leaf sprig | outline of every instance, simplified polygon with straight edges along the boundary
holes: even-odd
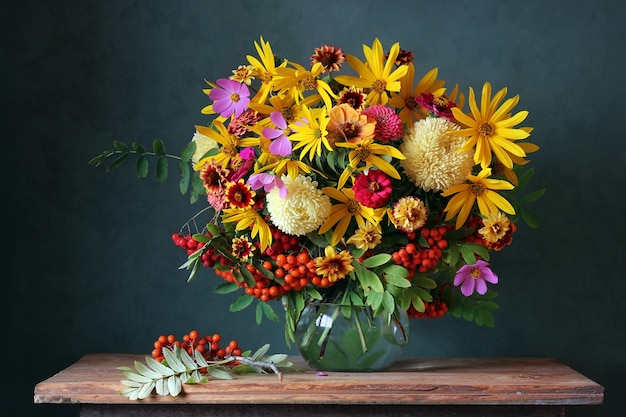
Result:
[[[266,356],[269,349],[269,343],[260,348],[253,354],[246,352],[241,356],[228,356],[218,361],[207,361],[198,350],[193,350],[193,356],[178,346],[163,350],[165,359],[161,362],[149,356],[145,356],[145,363],[134,361],[134,368],[124,366],[116,368],[122,371],[124,378],[121,382],[126,387],[119,391],[121,395],[133,400],[145,399],[155,391],[157,395],[164,395],[177,396],[181,394],[184,384],[196,384],[209,382],[210,378],[227,380],[233,378],[233,374],[254,372],[265,373],[269,370],[274,372],[282,383],[283,369],[289,368],[295,369],[294,364],[288,360],[287,354],[274,354]],[[240,362],[231,368],[232,362]]]

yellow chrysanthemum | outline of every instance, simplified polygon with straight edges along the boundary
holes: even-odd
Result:
[[[354,192],[351,188],[343,188],[340,190],[330,187],[326,187],[321,190],[327,195],[338,202],[331,207],[330,213],[327,219],[320,227],[318,233],[322,235],[332,228],[334,228],[331,238],[331,245],[335,245],[341,241],[353,219],[357,222],[357,227],[363,227],[366,220],[375,224],[379,223],[384,214],[384,210],[367,207],[363,205],[355,199]]]
[[[518,95],[507,100],[499,106],[508,89],[504,88],[491,97],[491,84],[487,82],[483,85],[480,108],[477,107],[474,91],[470,86],[468,101],[471,113],[466,114],[458,108],[452,108],[451,110],[455,118],[461,125],[466,127],[450,133],[454,135],[469,137],[459,152],[465,152],[475,148],[474,161],[484,168],[490,166],[492,159],[492,154],[508,168],[512,168],[513,164],[511,156],[523,157],[527,155],[521,146],[514,141],[524,139],[530,135],[527,129],[513,128],[527,118],[528,111],[521,111],[512,116],[510,113],[520,100]]]
[[[317,274],[326,278],[333,283],[344,278],[350,273],[354,271],[354,267],[352,265],[354,258],[347,249],[337,253],[333,246],[327,246],[325,249],[325,256],[316,258],[315,261]]]
[[[491,168],[485,168],[477,175],[467,175],[470,182],[453,186],[441,194],[444,198],[453,195],[443,211],[447,213],[445,220],[448,221],[458,214],[456,222],[456,228],[458,229],[464,224],[476,202],[477,202],[480,213],[485,217],[489,217],[489,213],[501,210],[509,214],[515,214],[515,210],[512,206],[506,199],[496,192],[496,190],[510,190],[515,187],[507,181],[487,178],[491,175]]]
[[[300,175],[293,179],[285,175],[281,178],[287,190],[287,196],[281,197],[279,187],[275,187],[266,194],[266,208],[270,215],[270,220],[278,229],[287,234],[297,236],[302,236],[317,229],[327,217],[331,208],[330,198],[318,188],[318,183],[309,177]]]
[[[381,104],[386,105],[389,99],[388,92],[398,92],[401,88],[401,84],[400,79],[405,75],[408,70],[407,65],[402,65],[394,70],[394,62],[400,51],[399,43],[395,43],[392,47],[386,60],[382,45],[377,37],[373,43],[371,48],[363,44],[363,51],[365,56],[366,62],[364,63],[354,56],[347,54],[346,59],[348,63],[361,77],[357,77],[344,75],[335,76],[335,80],[342,85],[368,89],[367,101],[370,105]]]

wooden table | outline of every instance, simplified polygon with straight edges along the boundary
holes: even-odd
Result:
[[[286,372],[281,383],[275,374],[237,374],[234,380],[213,380],[204,384],[184,386],[184,394],[178,397],[152,395],[148,399],[131,401],[119,394],[121,375],[118,366],[132,366],[135,360],[144,362],[145,355],[117,354],[89,354],[64,370],[35,386],[34,403],[80,404],[80,417],[138,416],[166,416],[171,417],[194,416],[219,417],[294,416],[300,417],[323,416],[365,417],[380,416],[439,416],[563,416],[567,407],[603,404],[603,387],[558,361],[550,358],[402,358],[389,371],[370,373],[352,373],[328,372],[328,376],[319,376],[296,357],[292,359],[306,370],[299,372]]]

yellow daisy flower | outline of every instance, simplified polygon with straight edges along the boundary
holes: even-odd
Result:
[[[470,113],[466,114],[460,109],[455,107],[451,109],[455,118],[461,125],[467,127],[456,131],[449,131],[452,135],[469,137],[459,152],[465,152],[475,148],[474,161],[484,168],[489,166],[492,161],[492,153],[507,167],[512,169],[513,163],[511,156],[523,157],[527,155],[521,146],[514,141],[529,137],[528,129],[513,128],[527,118],[528,111],[521,111],[512,116],[510,112],[517,104],[519,100],[519,95],[506,100],[499,108],[500,103],[506,94],[506,88],[501,89],[491,98],[491,84],[487,82],[483,85],[481,101],[479,110],[476,101],[474,91],[470,86],[469,93],[469,101]]]
[[[251,235],[253,239],[258,235],[258,239],[261,246],[260,250],[263,252],[272,243],[272,233],[270,228],[261,214],[252,208],[250,207],[244,209],[234,208],[223,209],[222,214],[222,220],[224,224],[229,223],[236,223],[235,229],[239,231],[247,229],[252,226]]]
[[[405,160],[405,156],[394,146],[375,143],[373,138],[363,139],[360,143],[340,142],[336,143],[336,147],[343,147],[353,149],[349,152],[350,166],[354,169],[358,168],[364,170],[375,166],[386,174],[396,179],[401,179],[400,175],[393,165],[385,160],[382,156],[387,156],[401,160]],[[358,167],[362,164],[366,164],[362,167]]]
[[[378,224],[384,215],[384,210],[367,207],[363,205],[355,199],[354,192],[351,188],[342,188],[341,190],[331,187],[326,187],[321,190],[327,195],[338,202],[331,207],[330,213],[327,219],[320,227],[318,233],[322,235],[332,228],[334,228],[331,238],[331,245],[335,245],[339,243],[344,236],[354,217],[358,227],[363,227],[366,220],[374,224]]]
[[[305,98],[305,92],[314,90],[318,93],[313,95],[315,99],[314,104],[322,100],[327,108],[332,108],[331,96],[334,100],[338,98],[326,82],[318,78],[324,71],[324,67],[322,63],[318,62],[309,71],[298,63],[289,62],[294,67],[281,67],[276,69],[276,75],[273,81],[273,86],[276,90],[287,91],[290,96],[294,97],[297,102]]]
[[[447,214],[445,220],[448,221],[458,214],[456,222],[457,229],[464,225],[476,201],[480,212],[484,217],[488,217],[489,213],[501,210],[509,214],[515,214],[515,210],[512,206],[506,199],[496,192],[496,190],[510,190],[515,187],[507,181],[487,178],[491,175],[491,168],[485,168],[477,175],[468,175],[469,183],[454,185],[441,194],[444,198],[455,194],[449,201],[444,210]]]
[[[261,80],[261,85],[255,96],[250,100],[259,103],[264,103],[272,89],[272,83],[273,79],[276,74],[276,69],[288,65],[286,60],[277,67],[275,61],[275,56],[269,43],[264,41],[262,35],[260,38],[260,44],[255,41],[254,44],[260,60],[253,56],[249,55],[246,57],[248,61],[253,68],[253,73],[255,77]]]
[[[363,44],[363,51],[365,56],[366,62],[364,63],[354,56],[347,54],[345,59],[348,63],[361,77],[357,77],[344,75],[335,76],[335,80],[344,86],[363,88],[369,90],[366,99],[370,106],[377,104],[387,104],[389,97],[388,92],[398,92],[401,88],[401,84],[400,79],[407,73],[408,69],[407,65],[402,65],[394,70],[394,62],[400,51],[399,43],[395,43],[392,47],[386,60],[382,45],[378,38],[376,38],[371,48]]]
[[[216,155],[204,158],[198,161],[194,166],[194,170],[201,170],[206,161],[214,159],[223,166],[227,167],[231,159],[235,157],[239,154],[239,149],[247,147],[259,145],[259,139],[250,137],[246,138],[240,138],[228,132],[222,121],[216,120],[212,123],[215,129],[206,126],[196,125],[196,131],[214,140],[220,144],[220,152]]]
[[[313,160],[315,154],[321,157],[323,145],[328,151],[333,151],[327,139],[328,132],[327,128],[329,121],[326,108],[317,109],[314,111],[308,107],[303,109],[303,117],[300,121],[290,124],[289,127],[294,133],[290,135],[289,139],[294,142],[298,142],[292,148],[293,152],[301,148],[300,156],[301,161],[308,152],[309,159]]]
[[[325,249],[325,256],[316,258],[315,260],[316,268],[316,273],[321,276],[326,277],[331,282],[335,282],[344,278],[350,273],[354,271],[354,267],[351,265],[354,259],[350,252],[346,250],[337,253],[333,246],[327,246]]]
[[[399,92],[391,94],[388,104],[389,106],[400,110],[398,115],[405,125],[411,126],[415,120],[423,119],[428,113],[421,108],[416,102],[415,99],[424,93],[433,93],[442,87],[446,83],[442,80],[437,80],[438,68],[434,68],[424,75],[417,85],[413,88],[415,69],[413,63],[409,63],[407,72],[401,81],[401,88]]]

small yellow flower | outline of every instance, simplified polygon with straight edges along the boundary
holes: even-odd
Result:
[[[505,236],[509,229],[510,225],[510,221],[506,215],[499,211],[489,213],[488,218],[484,219],[483,222],[484,226],[478,230],[478,231],[488,243],[496,243]]]
[[[354,271],[354,267],[352,265],[354,258],[347,249],[337,253],[333,246],[327,246],[325,249],[325,256],[319,257],[315,259],[316,271],[317,274],[326,278],[333,283],[344,278],[350,273]]]
[[[374,248],[381,243],[382,239],[382,232],[380,224],[374,224],[368,221],[364,225],[360,226],[355,232],[347,241],[348,244],[353,244],[359,249],[365,250],[369,250]]]
[[[456,228],[458,229],[464,224],[476,202],[477,202],[480,213],[485,217],[489,217],[489,213],[501,210],[509,214],[515,214],[515,210],[512,206],[506,199],[496,192],[496,190],[510,190],[515,187],[507,181],[487,178],[491,175],[491,168],[485,168],[477,175],[468,175],[469,183],[454,185],[441,194],[444,198],[455,194],[449,201],[444,210],[447,214],[445,220],[451,220],[457,213]]]

